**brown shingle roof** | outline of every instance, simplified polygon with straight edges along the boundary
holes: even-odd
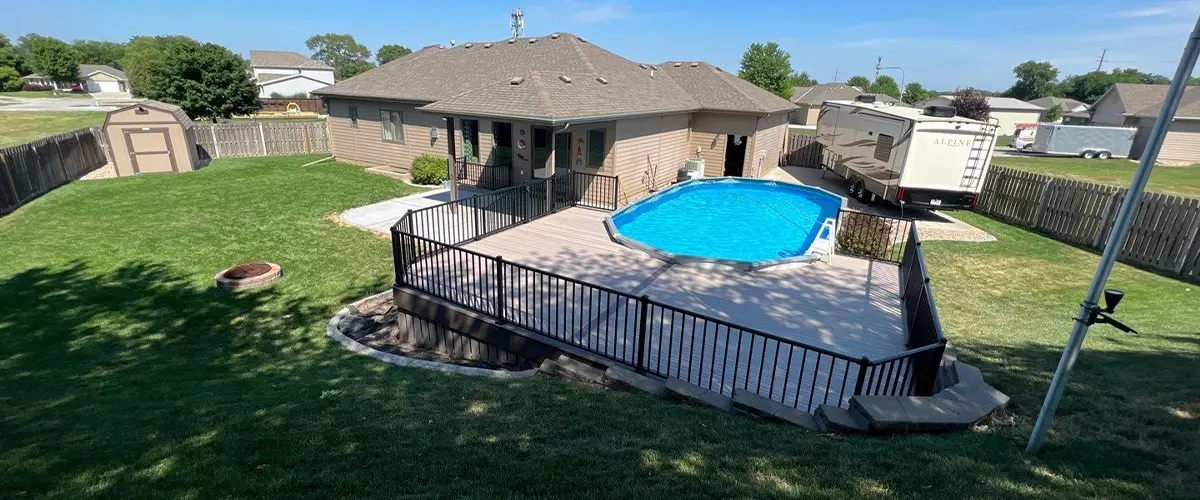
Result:
[[[80,64],[78,65],[80,77],[85,77],[90,74],[98,71],[103,72],[120,79],[127,79],[126,74],[122,71],[106,65]]]
[[[1180,104],[1175,114],[1175,118],[1200,118],[1200,87],[1190,86],[1185,88]],[[1149,104],[1138,108],[1131,108],[1127,105],[1125,114],[1140,117],[1153,117],[1159,114],[1166,96],[1167,85],[1145,85],[1149,87],[1161,87],[1161,95]],[[1138,99],[1145,101],[1146,96],[1151,92],[1142,89],[1143,94],[1138,94]],[[1125,102],[1126,93],[1122,93],[1122,102]]]
[[[252,66],[261,67],[290,68],[325,69],[334,69],[324,63],[295,52],[255,50],[250,50],[250,61]]]
[[[1156,103],[1164,101],[1168,85],[1133,84],[1119,83],[1112,86],[1101,99],[1111,93],[1119,97],[1126,114],[1137,112]]]
[[[1060,105],[1064,112],[1068,112],[1080,106],[1087,106],[1080,101],[1069,98],[1048,96],[1041,98],[1031,100],[1027,102],[1046,109],[1052,108],[1055,104]]]
[[[362,74],[316,91],[319,95],[382,99],[426,103],[422,110],[455,114],[522,117],[550,121],[589,117],[594,118],[695,111],[705,107],[701,99],[724,110],[752,112],[789,109],[787,102],[707,64],[680,68],[640,65],[594,45],[575,35],[564,33],[545,37],[467,43],[448,49],[438,46],[431,46]],[[716,89],[720,95],[700,94],[706,88]],[[679,76],[675,75],[702,69],[708,72]],[[509,83],[518,76],[525,78],[519,85]],[[562,76],[572,80],[564,83]]]
[[[297,75],[297,73],[267,73],[263,72],[265,73],[260,73],[257,77],[257,83],[262,84],[267,83],[272,81]]]
[[[705,62],[686,62],[668,61],[657,66],[695,99],[703,109],[719,111],[770,113],[794,110],[796,106],[789,101]]]
[[[900,100],[885,94],[872,94],[858,87],[848,85],[844,83],[828,83],[807,87],[794,87],[792,102],[799,105],[818,106],[829,100],[854,100],[857,96],[867,94],[875,95],[878,102],[901,104]],[[798,93],[795,89],[807,89],[802,93]]]

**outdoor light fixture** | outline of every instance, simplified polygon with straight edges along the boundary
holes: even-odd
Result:
[[[1087,325],[1100,324],[1110,324],[1122,332],[1138,335],[1137,331],[1110,316],[1124,297],[1125,293],[1123,291],[1115,289],[1106,289],[1104,292],[1104,298],[1105,308],[1101,309],[1097,306],[1093,306],[1087,320]]]

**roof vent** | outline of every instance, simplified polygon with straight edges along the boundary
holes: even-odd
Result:
[[[515,43],[517,39],[516,38],[512,38],[507,41],[507,43],[511,44]]]
[[[576,36],[576,39],[581,42],[587,43],[587,40],[582,37]]]
[[[463,47],[467,48],[471,48],[473,45],[473,43],[467,43],[463,45],[465,46]]]
[[[552,39],[557,39],[559,38],[559,34],[557,33],[552,33],[550,37]]]
[[[956,109],[952,106],[940,106],[935,105],[931,106],[927,106],[922,110],[925,115],[937,117],[952,118],[956,116]]]
[[[876,103],[876,96],[872,94],[861,94],[855,97],[855,101],[865,103]]]
[[[715,67],[714,65],[714,68],[718,71],[724,71],[719,67]]]
[[[683,63],[677,62],[672,65],[675,67],[681,67]]]
[[[529,41],[530,44],[536,43],[539,40],[536,38],[530,38]]]
[[[690,65],[690,67],[698,67],[699,63],[695,62],[692,62]]]
[[[602,77],[597,77],[596,80],[598,82],[605,85],[608,84],[608,80]]]
[[[646,64],[642,63],[641,62],[638,66],[642,69],[646,69],[648,68]]]
[[[485,50],[487,48],[491,48],[493,44],[491,43],[486,43],[484,46]]]
[[[559,79],[565,83],[572,83],[572,79],[569,76],[565,75],[561,75],[560,74]]]
[[[525,76],[517,76],[519,77],[515,77],[510,80],[510,85],[520,85],[525,80]]]
[[[660,68],[656,67],[658,66],[652,65],[650,67],[651,70],[657,70]]]

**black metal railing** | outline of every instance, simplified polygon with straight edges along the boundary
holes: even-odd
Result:
[[[908,221],[907,239],[901,242],[900,273],[902,301],[909,350],[883,359],[856,358],[839,353],[633,294],[461,248],[457,245],[548,214],[567,206],[576,206],[607,197],[606,187],[598,189],[599,196],[581,196],[580,179],[596,182],[593,178],[564,175],[409,213],[392,228],[397,286],[420,291],[566,344],[620,362],[645,373],[676,378],[728,396],[736,389],[746,390],[805,411],[813,411],[820,403],[846,407],[852,395],[929,395],[944,346],[940,330],[914,225]],[[920,287],[910,284],[921,275]]]
[[[511,186],[511,165],[489,165],[465,161],[459,161],[459,178],[462,185],[490,190],[505,188]]]
[[[579,206],[608,210],[616,210],[619,205],[618,201],[619,187],[618,178],[611,176],[584,173],[572,171],[571,176],[573,187],[574,198]]]
[[[870,214],[842,208],[839,214],[835,251],[839,254],[898,263],[902,260],[909,238],[909,229],[914,227],[913,220],[903,218]]]

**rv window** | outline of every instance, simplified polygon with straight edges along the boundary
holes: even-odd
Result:
[[[894,140],[893,136],[885,134],[879,134],[874,154],[874,157],[879,160],[885,162],[889,162]]]

